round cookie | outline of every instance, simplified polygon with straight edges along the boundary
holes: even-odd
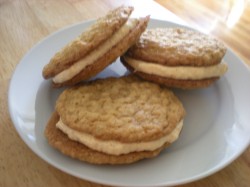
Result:
[[[53,84],[55,87],[59,87],[67,85],[73,85],[83,80],[87,80],[101,71],[107,66],[113,62],[131,46],[132,46],[146,28],[150,17],[148,17],[137,19],[129,19],[130,15],[133,11],[133,7],[121,6],[109,12],[103,17],[100,18],[79,36],[60,50],[52,57],[50,61],[43,69],[43,77],[46,79],[52,78]]]
[[[116,60],[119,56],[126,52],[126,51],[130,46],[134,44],[134,42],[138,39],[140,35],[145,29],[147,25],[149,18],[149,17],[146,18],[139,21],[137,26],[132,30],[130,32],[127,36],[122,39],[107,52],[92,64],[87,66],[83,69],[76,75],[69,80],[66,81],[62,83],[57,83],[53,82],[54,87],[61,87],[67,85],[73,85],[83,80],[86,80],[94,76],[100,72],[106,67]]]
[[[134,46],[131,47],[121,58],[122,63],[132,72],[145,79],[151,81],[171,87],[174,87],[186,89],[205,87],[209,86],[227,71],[227,65],[221,62],[226,52],[226,48],[221,42],[214,38],[205,34],[196,31],[183,28],[156,28],[154,29],[147,29],[141,36]]]
[[[177,140],[180,132],[182,128],[185,111],[181,103],[175,95],[171,91],[156,84],[141,80],[133,76],[102,79],[76,86],[66,90],[60,95],[56,103],[56,111],[47,126],[45,134],[50,144],[65,154],[92,163],[115,164],[130,163],[145,158],[153,157],[159,154],[162,149],[166,146]],[[68,145],[73,143],[77,148]],[[84,151],[79,151],[79,149],[84,149]],[[92,155],[90,159],[88,155]],[[95,156],[103,158],[95,158]],[[62,142],[66,141],[71,143]]]
[[[161,147],[153,151],[149,151],[133,152],[128,154],[120,155],[119,156],[102,153],[89,148],[83,144],[80,143],[69,139],[67,135],[57,128],[56,127],[56,123],[57,123],[59,119],[59,115],[55,112],[56,113],[53,113],[49,121],[45,131],[45,136],[47,137],[49,144],[57,149],[64,154],[76,159],[90,163],[97,164],[129,164],[138,161],[142,159],[151,158],[156,156],[165,148],[170,144],[167,143],[165,144]]]

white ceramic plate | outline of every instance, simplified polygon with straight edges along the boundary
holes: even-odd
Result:
[[[183,103],[187,113],[184,123],[184,128],[180,136],[179,140],[164,151],[157,158],[144,160],[130,165],[117,166],[101,165],[93,165],[75,160],[63,155],[53,148],[49,146],[43,134],[47,122],[53,110],[56,99],[63,89],[52,89],[50,81],[45,81],[42,77],[42,70],[44,66],[54,54],[59,49],[82,32],[82,31],[93,22],[89,21],[72,26],[59,31],[49,36],[32,48],[17,66],[12,78],[9,89],[9,110],[14,124],[17,131],[26,144],[40,157],[52,165],[63,171],[80,178],[104,184],[122,186],[145,186],[176,185],[196,180],[209,175],[221,169],[230,163],[240,155],[247,147],[250,140],[250,101],[249,103],[250,84],[245,84],[250,81],[250,70],[229,49],[224,59],[229,64],[229,72],[217,82],[209,88],[190,91],[174,90]],[[116,62],[108,67],[96,77],[120,76],[126,73],[126,69],[121,64],[118,59]],[[159,27],[178,26],[175,24],[157,20],[151,20],[148,27]]]

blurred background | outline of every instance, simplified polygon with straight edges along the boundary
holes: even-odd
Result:
[[[180,0],[176,1],[172,0],[154,0],[178,16],[192,26],[197,28],[205,33],[209,33],[217,37],[222,40],[231,48],[250,66],[250,56],[249,47],[250,39],[249,35],[250,31],[250,0]]]

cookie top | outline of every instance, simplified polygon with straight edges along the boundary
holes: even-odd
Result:
[[[56,104],[56,110],[64,124],[77,131],[87,133],[101,140],[116,140],[122,142],[135,142],[156,140],[172,131],[183,118],[185,113],[183,106],[176,96],[168,89],[160,87],[159,85],[141,80],[133,76],[128,76],[126,77],[101,79],[71,88],[64,91],[59,97]]]
[[[100,18],[92,25],[79,36],[74,40],[68,44],[54,55],[48,64],[44,67],[43,71],[43,75],[46,79],[54,76],[60,72],[66,69],[74,63],[85,56],[91,51],[105,41],[115,33],[128,19],[134,8],[132,7],[121,6],[109,12],[105,16]]]
[[[216,64],[220,63],[226,52],[226,48],[221,42],[214,38],[208,35],[196,31],[183,28],[157,28],[153,29],[147,29],[142,35],[140,39],[134,46],[130,48],[126,54],[131,57],[142,60],[156,63],[169,66],[175,66],[179,65],[188,66],[207,66]]]

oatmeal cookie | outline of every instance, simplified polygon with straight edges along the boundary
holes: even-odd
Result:
[[[186,89],[205,87],[209,86],[217,80],[227,71],[227,66],[225,63],[221,63],[226,51],[226,49],[222,42],[208,35],[193,30],[182,28],[157,28],[146,30],[141,36],[139,40],[121,57],[121,60],[126,67],[132,72],[141,77],[147,80],[162,84],[170,87],[174,87]]]

